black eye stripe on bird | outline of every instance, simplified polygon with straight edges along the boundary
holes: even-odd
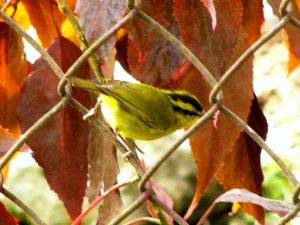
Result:
[[[198,112],[200,111],[191,111],[186,109],[182,109],[180,106],[172,105],[173,108],[175,112],[179,113],[186,116],[186,115],[194,117],[195,116],[200,116],[203,114]]]
[[[181,102],[190,104],[196,111],[202,111],[203,109],[202,107],[196,99],[189,97],[191,96],[186,96],[186,93],[182,94],[178,93],[174,93],[170,92],[168,96],[173,100],[176,101],[181,101]]]

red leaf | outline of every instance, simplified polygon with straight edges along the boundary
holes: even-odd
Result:
[[[83,199],[87,182],[87,169],[88,165],[86,148],[87,150],[88,127],[87,123],[82,120],[82,116],[76,111],[69,106],[65,106],[64,110],[58,114],[54,118],[35,133],[28,143],[33,151],[33,156],[38,163],[44,170],[46,178],[50,186],[64,203],[71,217],[76,218],[80,213]],[[41,58],[34,63],[33,71],[27,78],[22,92],[21,99],[18,111],[20,116],[22,132],[24,132],[57,103],[59,102],[60,98],[57,93],[57,89],[58,79],[45,62]],[[49,47],[48,52],[65,72],[69,67],[80,55],[81,51],[71,42],[61,37],[58,39]],[[89,104],[89,95],[79,90],[73,90],[73,96],[85,104]],[[87,78],[89,73],[89,69],[86,65],[77,73]]]
[[[149,83],[159,87],[169,83],[174,73],[176,73],[178,69],[184,61],[183,55],[179,53],[176,48],[172,45],[152,28],[137,18],[132,23],[128,28],[128,36],[129,40],[128,49],[128,61],[130,70],[135,78],[145,83]],[[153,1],[142,1],[139,7],[142,10],[158,22],[174,35],[179,38],[179,36],[177,24],[173,15],[173,0],[167,0],[157,1],[151,0]]]
[[[15,218],[9,213],[1,202],[0,203],[0,225],[18,225],[18,223],[16,219],[17,218]]]
[[[93,43],[106,32],[114,25],[120,20],[125,12],[125,1],[118,1],[102,0],[104,1],[94,0],[89,1],[81,0],[77,0],[76,6],[76,10],[78,13],[80,25],[81,25],[84,31],[86,37],[89,43]],[[115,44],[116,42],[115,37],[111,37],[108,41],[103,44],[97,53],[98,58],[100,62],[104,67],[105,74],[110,77],[112,76],[114,67],[116,50],[115,49]]]
[[[157,183],[152,180],[151,179],[151,184],[157,198],[163,203],[167,206],[172,209],[174,204],[172,199],[167,192],[162,189]],[[150,213],[152,217],[160,219],[159,218],[161,217],[157,214],[159,213],[163,213],[163,217],[167,219],[170,225],[173,221],[173,218],[169,215],[161,210],[158,206],[153,205],[150,201],[147,201],[147,209],[149,213]]]
[[[0,125],[6,128],[17,137],[20,133],[20,129],[16,114],[16,106],[19,99],[20,93],[20,89],[23,83],[23,80],[28,70],[27,63],[24,56],[22,39],[6,24],[0,21]]]
[[[41,0],[37,1],[27,0],[22,0],[22,4],[23,3],[28,13],[33,26],[36,30],[39,37],[44,47],[48,47],[52,42],[59,34],[63,18],[58,8],[56,1],[50,0]]]

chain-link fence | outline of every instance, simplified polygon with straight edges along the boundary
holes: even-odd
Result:
[[[134,18],[138,17],[148,25],[153,28],[174,46],[197,68],[212,88],[210,95],[211,108],[205,113],[197,123],[188,130],[185,133],[156,163],[151,169],[144,171],[139,162],[133,157],[128,157],[129,161],[136,170],[140,177],[139,186],[141,194],[131,205],[126,207],[122,212],[115,216],[109,224],[118,224],[125,218],[142,205],[148,200],[158,205],[179,224],[187,224],[187,222],[152,193],[152,188],[149,181],[152,176],[161,166],[175,151],[182,143],[211,119],[217,111],[223,114],[239,126],[263,149],[267,152],[280,167],[286,176],[295,187],[294,198],[294,208],[287,214],[283,218],[279,224],[284,224],[294,218],[300,210],[300,204],[298,197],[300,190],[300,186],[295,176],[282,161],[256,132],[234,113],[222,104],[223,97],[222,88],[233,76],[236,76],[235,72],[243,65],[244,62],[275,35],[288,25],[292,25],[300,30],[300,22],[290,14],[293,10],[292,5],[289,0],[282,0],[280,7],[280,20],[272,30],[261,37],[244,52],[223,75],[220,80],[216,81],[214,77],[189,49],[168,31],[136,6],[134,1],[127,1],[128,13],[116,24],[98,39],[89,47],[85,49],[83,53],[69,69],[65,74],[61,69],[42,47],[8,16],[4,12],[0,11],[0,17],[13,29],[33,46],[41,55],[41,56],[60,79],[58,86],[58,91],[61,99],[51,110],[46,113],[28,129],[1,159],[0,164],[1,169],[6,165],[13,156],[24,144],[59,112],[63,109],[64,105],[69,104],[75,109],[83,115],[87,114],[88,110],[73,98],[68,85],[68,80],[74,73],[93,53],[121,28],[123,27]],[[4,187],[2,178],[1,190],[2,194],[13,201],[17,205],[21,208],[39,224],[46,224],[33,211]],[[90,119],[95,126],[101,131],[105,131],[111,138],[118,149],[125,155],[128,150],[102,123],[97,117],[91,117]]]

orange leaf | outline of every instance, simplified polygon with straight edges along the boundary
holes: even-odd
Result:
[[[300,55],[300,45],[299,41],[300,39],[300,35],[299,28],[293,25],[289,24],[287,24],[284,28],[283,39],[288,49],[289,53],[289,57],[288,68],[289,72],[291,72],[299,65]],[[291,1],[293,8],[291,15],[292,16],[299,20],[300,18],[300,1],[298,0],[293,0],[295,1]],[[272,7],[275,14],[275,15],[279,16],[279,6],[280,2],[275,0],[268,0],[268,1]]]
[[[18,1],[14,8],[13,6],[9,7],[5,12],[7,15],[12,16],[13,14],[13,18],[18,24],[20,26],[24,29],[27,30],[30,26],[31,25],[30,22],[29,17],[26,10],[25,10],[24,6],[22,2]],[[0,17],[0,21],[2,20]]]
[[[242,132],[234,147],[232,153],[227,156],[223,165],[219,170],[216,176],[225,188],[227,190],[234,188],[243,188],[257,194],[262,195],[262,188],[263,176],[261,168],[260,160],[261,148],[244,132]],[[252,102],[251,110],[250,114],[248,118],[248,124],[264,139],[266,138],[267,130],[267,122],[259,106],[256,97]],[[264,214],[262,208],[255,205],[249,204],[241,204],[241,207],[248,213],[252,215],[262,224],[264,223]]]
[[[254,43],[259,37],[260,39],[261,34],[260,30],[264,20],[263,11],[263,5],[262,0],[242,0],[243,6],[243,26],[245,29],[248,35],[248,44],[250,45]]]
[[[288,52],[288,74],[291,74],[295,69],[299,67],[300,63],[300,58],[295,55],[291,49],[290,44],[288,40],[288,36],[287,32],[283,31],[282,34],[283,39],[286,46],[289,51]]]
[[[6,128],[17,137],[19,136],[20,132],[19,123],[17,119],[16,110],[16,106],[18,102],[20,94],[20,89],[23,83],[23,80],[26,75],[28,68],[27,63],[24,56],[22,39],[6,24],[0,21],[0,125]]]
[[[52,0],[41,0],[37,1],[27,0],[22,0],[23,3],[28,13],[33,26],[34,26],[41,41],[44,47],[48,47],[52,42],[57,35],[58,37],[63,19],[56,2]]]
[[[213,74],[217,81],[221,77],[234,61],[247,49],[249,41],[243,27],[243,5],[239,0],[231,1],[231,7],[228,7],[228,2],[224,0],[214,2],[217,14],[218,24],[214,32],[211,27],[210,18],[207,11],[201,2],[193,1],[174,0],[174,11],[184,42],[196,55]],[[240,135],[241,129],[228,118],[221,113],[216,115],[214,123],[210,121],[191,138],[191,145],[193,154],[197,163],[197,181],[196,192],[192,203],[186,215],[187,218],[197,205],[202,194],[207,187],[210,180],[214,177],[216,173],[226,162],[227,157],[234,153],[234,146]],[[242,120],[247,121],[253,96],[252,75],[252,57],[250,60],[246,61],[222,89],[225,97],[222,103],[239,116]],[[211,106],[208,100],[211,89],[201,76],[199,72],[192,67],[187,71],[185,75],[174,84],[178,88],[182,88],[187,90],[196,95],[203,104],[206,110]],[[189,26],[197,20],[197,25]]]

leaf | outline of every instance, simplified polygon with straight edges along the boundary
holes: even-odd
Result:
[[[76,10],[78,13],[79,18],[79,22],[83,30],[84,30],[85,36],[90,44],[95,42],[99,38],[121,19],[123,14],[125,13],[125,1],[113,1],[105,0],[101,1],[95,0],[89,1],[81,0],[77,0],[76,6]],[[114,68],[115,58],[116,53],[115,46],[116,41],[115,37],[111,37],[108,41],[103,44],[97,53],[98,58],[103,67],[103,69],[108,77],[112,77],[113,72]]]
[[[29,69],[27,64],[23,50],[23,46],[22,39],[6,24],[0,21],[0,125],[3,127],[8,128],[11,133],[18,137],[20,133],[19,123],[17,119],[16,110],[17,103],[19,99],[20,93],[20,89],[23,83],[23,79],[24,79]]]
[[[17,225],[18,223],[16,219],[17,218],[15,218],[9,213],[1,202],[0,203],[0,225]]]
[[[286,47],[287,47],[288,51],[288,72],[289,74],[293,72],[293,71],[299,67],[300,63],[300,58],[299,58],[290,50],[291,48],[289,41],[289,38],[287,32],[283,31],[282,33],[282,37]]]
[[[2,157],[14,144],[18,139],[11,133],[10,133],[8,129],[4,128],[1,125],[0,127],[0,157]],[[26,145],[21,149],[26,150],[29,148]]]
[[[29,15],[30,20],[32,24],[36,30],[39,37],[44,47],[49,47],[55,38],[59,36],[62,22],[63,18],[58,8],[56,1],[50,0],[41,0],[37,1],[27,0],[22,0],[22,4],[23,3]]]
[[[191,1],[174,0],[174,14],[178,22],[180,32],[185,43],[189,49],[193,52],[218,80],[233,63],[249,46],[249,40],[246,32],[244,28],[243,13],[243,4],[240,0],[231,1],[231,7],[228,7],[228,2],[224,0],[214,2],[217,14],[218,25],[214,31],[212,31],[210,18],[207,11],[201,2],[189,0]],[[210,121],[190,138],[193,155],[197,163],[197,178],[196,191],[193,200],[185,217],[186,218],[191,214],[197,205],[202,194],[206,189],[210,181],[225,164],[228,157],[235,154],[234,146],[240,135],[241,129],[227,117],[221,113],[216,113],[214,122]],[[222,88],[225,97],[222,103],[242,119],[242,120],[247,121],[253,96],[252,75],[252,57],[248,61],[244,62],[240,68]],[[206,110],[211,107],[208,101],[211,89],[197,70],[192,65],[181,78],[172,84],[172,87],[185,89],[198,97]],[[199,21],[195,26],[189,26],[195,21]]]
[[[0,158],[4,156],[8,151],[15,143],[18,140],[8,129],[4,128],[0,125]],[[2,170],[1,168],[1,172],[3,176],[5,181],[7,181],[7,177],[9,170],[9,163],[5,165],[5,166]],[[19,149],[24,151],[29,149],[27,145],[26,145]],[[14,159],[17,155],[16,153],[10,160],[10,161]]]
[[[27,30],[31,25],[29,18],[29,16],[27,12],[24,7],[23,3],[19,1],[15,1],[16,5],[13,5],[13,7],[10,7],[4,12],[8,15],[13,15],[13,18],[18,24],[20,26],[24,29]],[[0,21],[2,20],[0,17]]]
[[[110,137],[105,132],[99,133],[99,129],[92,125],[91,124],[89,132],[89,146],[88,150],[89,172],[89,185],[86,192],[90,202],[91,202],[100,194],[102,194],[101,191],[105,191],[112,186],[117,183],[117,176],[119,173],[119,169],[116,157],[116,152]],[[105,197],[104,202],[99,208],[99,212],[98,225],[107,224],[119,211],[122,205],[122,201],[119,193],[120,192],[116,191],[111,193]],[[103,121],[103,118],[101,112],[99,112],[98,118]]]
[[[248,44],[250,45],[254,43],[259,37],[260,39],[261,34],[260,30],[262,25],[264,21],[263,8],[263,4],[262,0],[242,0],[243,8],[243,26],[248,35]]]
[[[147,201],[147,209],[153,218],[157,218],[161,220],[161,221],[165,221],[165,224],[172,224],[173,220],[173,218],[162,210],[160,206],[156,204],[149,201]],[[173,209],[174,204],[172,199],[167,192],[162,189],[155,181],[151,180],[151,185],[155,193],[155,196],[163,203],[170,208]]]
[[[293,204],[288,202],[275,200],[270,199],[259,196],[247,190],[243,189],[232,189],[219,196],[209,208],[206,212],[205,214],[198,223],[198,224],[202,224],[202,223],[218,202],[248,202],[259,205],[264,208],[268,210],[272,213],[276,213],[280,216],[284,216],[285,215],[293,209]],[[300,215],[300,213],[298,213],[297,216],[298,218]]]
[[[65,106],[64,110],[58,114],[49,122],[36,132],[28,142],[33,152],[33,156],[37,162],[43,169],[47,180],[50,186],[58,195],[63,202],[71,218],[76,218],[80,213],[83,199],[87,182],[87,170],[88,166],[87,157],[88,124],[82,120],[82,116],[76,111],[69,106]],[[61,100],[57,93],[58,79],[43,59],[39,59],[34,63],[32,73],[26,79],[22,92],[18,111],[21,123],[22,132],[24,132],[57,103]],[[75,60],[80,56],[81,52],[73,43],[64,38],[60,37],[49,47],[48,52],[62,69],[65,72]],[[73,90],[73,96],[85,105],[89,105],[89,95],[81,90]],[[78,72],[83,78],[87,78],[90,70],[86,64]]]
[[[89,171],[89,178],[90,180],[87,192],[90,202],[98,196],[101,190],[105,190],[115,184],[119,170],[113,145],[109,137],[104,133],[99,133],[98,129],[97,129],[92,126],[89,135],[89,144],[88,155],[90,164]],[[76,4],[76,11],[78,12],[79,22],[84,31],[85,36],[90,44],[94,43],[98,39],[122,18],[125,11],[125,1],[88,1],[78,0]],[[116,40],[114,36],[106,42],[99,49],[96,53],[102,67],[102,69],[107,77],[112,77],[114,69],[116,51],[115,46]],[[115,192],[105,198],[104,203],[99,209],[99,216],[98,225],[103,224],[107,224],[110,219],[118,213],[122,204],[120,196],[118,192]]]
[[[288,68],[289,72],[292,72],[295,68],[299,66],[300,56],[300,42],[299,44],[300,35],[299,28],[291,24],[286,24],[284,27],[284,36],[283,38],[284,42],[288,49],[289,53],[289,57]],[[293,0],[291,2],[293,10],[292,9],[291,16],[292,16],[299,20],[300,18],[300,1],[298,0]],[[279,10],[280,2],[275,0],[268,0],[268,1],[272,8],[275,15],[279,17]]]
[[[128,73],[130,73],[128,61],[127,55],[128,43],[128,35],[126,30],[124,29],[120,29],[117,33],[117,37],[116,48],[117,51],[116,55],[116,59],[122,66],[124,70]]]
[[[129,68],[135,78],[144,83],[148,83],[157,86],[162,86],[167,84],[184,61],[183,55],[179,53],[175,47],[153,29],[144,22],[137,18],[128,26],[128,53],[127,51]],[[146,13],[163,26],[175,36],[180,37],[177,24],[175,19],[173,16],[172,0],[153,1],[141,1],[139,8]]]
[[[236,142],[233,150],[231,154],[226,157],[225,162],[226,162],[220,169],[216,176],[219,181],[225,188],[227,190],[234,188],[244,188],[248,190],[257,194],[262,195],[262,187],[263,177],[260,160],[261,148],[244,132],[242,132],[239,138]],[[266,118],[264,116],[259,106],[256,98],[254,98],[252,102],[251,111],[248,118],[248,124],[264,139],[266,138],[267,130],[268,130]],[[264,214],[263,209],[254,205],[250,204],[241,204],[242,208],[248,213],[252,215],[262,224],[264,224]]]

